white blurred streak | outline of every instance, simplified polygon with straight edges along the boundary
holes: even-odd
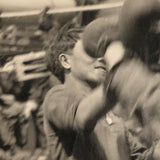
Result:
[[[123,3],[124,2],[117,2],[111,3],[112,2],[108,3],[95,5],[91,5],[75,7],[61,8],[51,9],[46,13],[50,14],[54,14],[67,13],[76,12],[91,11],[105,9],[115,9],[121,7],[122,7]],[[11,12],[3,12],[0,16],[1,18],[14,17],[32,16],[34,16],[39,15],[42,10],[33,10],[31,11],[27,11]]]
[[[44,8],[45,7],[55,8],[74,7],[76,5],[74,0],[0,0],[0,10],[3,12],[21,11],[36,10],[40,10]]]

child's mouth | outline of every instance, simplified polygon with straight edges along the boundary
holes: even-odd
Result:
[[[102,66],[98,66],[94,68],[97,69],[101,69],[105,71],[106,71],[106,67]]]

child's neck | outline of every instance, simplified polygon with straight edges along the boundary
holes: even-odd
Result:
[[[89,92],[93,89],[88,83],[77,78],[70,75],[67,75],[65,78],[65,83],[64,84],[69,86],[73,86],[77,88],[78,89],[83,90],[87,92]]]

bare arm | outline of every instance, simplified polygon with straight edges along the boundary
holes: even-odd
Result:
[[[75,118],[75,122],[74,124],[78,130],[81,130],[89,132],[93,129],[98,119],[106,113],[110,108],[109,102],[108,104],[107,101],[107,93],[106,93],[104,88],[104,84],[103,84],[98,87],[89,95],[82,100],[79,105],[77,109],[76,115]]]

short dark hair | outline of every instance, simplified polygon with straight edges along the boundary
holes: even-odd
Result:
[[[69,50],[73,49],[78,39],[80,39],[80,33],[82,32],[82,28],[78,27],[75,27],[74,24],[68,23],[70,24],[67,24],[62,27],[57,29],[53,28],[49,33],[48,42],[46,47],[46,60],[48,68],[63,84],[64,80],[64,69],[61,64],[59,60],[59,55],[62,53],[66,54]]]

